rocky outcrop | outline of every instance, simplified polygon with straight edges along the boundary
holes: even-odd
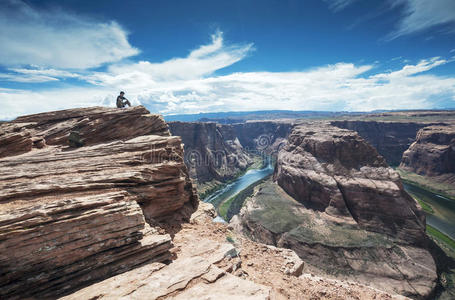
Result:
[[[432,177],[447,174],[452,175],[454,178],[453,183],[455,183],[455,125],[449,125],[445,126],[429,126],[419,130],[415,142],[410,146],[408,150],[404,152],[400,168],[422,175]]]
[[[293,121],[248,121],[248,122],[230,125],[232,126],[236,136],[239,140],[243,147],[252,151],[259,152],[259,153],[263,151],[269,154],[276,153],[282,145],[284,145],[286,137],[288,136],[294,123]]]
[[[429,125],[425,123],[403,122],[390,122],[368,121],[333,121],[330,123],[334,126],[355,131],[363,138],[371,144],[386,160],[389,165],[394,166],[399,166],[403,154],[415,140],[417,132],[422,128]]]
[[[174,235],[174,259],[171,264],[153,263],[110,278],[80,290],[62,299],[218,299],[268,299],[272,300],[285,299],[300,299],[304,298],[319,299],[402,299],[405,298],[379,291],[356,283],[317,277],[312,274],[302,274],[303,261],[292,251],[256,243],[229,230],[225,224],[211,222],[214,212],[213,206],[202,202],[191,218],[190,223],[181,223],[182,227]],[[225,241],[228,235],[232,243]]]
[[[20,117],[13,121],[0,124],[0,157],[5,157],[11,155],[16,155],[30,151],[33,149],[40,149],[48,145],[53,145],[68,146],[69,142],[68,137],[72,132],[79,137],[80,146],[85,145],[92,145],[110,141],[130,139],[134,137],[153,134],[153,135],[168,136],[169,132],[166,124],[159,115],[152,115],[142,106],[132,108],[123,110],[121,115],[118,111],[113,110],[109,111],[100,107],[74,109],[31,115]]]
[[[276,153],[279,148],[283,145],[292,125],[292,122],[270,121],[251,121],[251,122],[232,124],[223,124],[196,122],[170,122],[169,127],[173,135],[181,136],[185,149],[185,161],[189,170],[190,176],[200,184],[213,180],[221,182],[234,178],[240,172],[244,170],[253,163],[253,157],[259,155]]]
[[[424,237],[425,223],[424,215],[415,202],[404,190],[400,181],[399,175],[388,166],[385,161],[372,146],[367,143],[355,132],[321,124],[316,126],[306,125],[296,126],[289,137],[287,146],[279,153],[274,178],[281,187],[290,195],[299,202],[310,208],[336,216],[348,217],[354,219],[359,225],[368,230],[383,233],[416,243]]]
[[[377,287],[384,290],[414,297],[424,297],[430,295],[435,287],[437,278],[435,263],[430,253],[426,250],[425,217],[415,201],[404,191],[398,175],[373,148],[354,132],[319,123],[315,124],[303,124],[295,126],[289,136],[287,145],[279,152],[274,177],[275,183],[262,184],[256,194],[243,207],[239,216],[232,219],[233,226],[256,240],[292,249],[308,264],[308,268],[313,268],[337,278],[350,279]]]
[[[169,126],[172,134],[181,137],[184,144],[185,152],[185,162],[189,170],[190,176],[199,183],[207,182],[212,180],[225,181],[234,178],[236,174],[245,169],[252,163],[252,159],[250,155],[242,146],[230,127],[224,129],[224,126],[214,123],[169,122]]]
[[[122,110],[96,107],[46,113],[22,117],[11,122],[0,124],[0,151],[3,157],[0,161],[0,292],[0,298],[51,297],[65,293],[103,278],[127,271],[146,262],[162,262],[170,259],[171,237],[154,224],[167,216],[196,206],[197,199],[183,161],[183,150],[180,138],[171,136],[161,116],[149,114],[144,107],[135,107]],[[71,134],[76,135],[74,144],[70,142]]]

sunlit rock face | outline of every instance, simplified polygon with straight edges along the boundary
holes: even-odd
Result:
[[[171,237],[154,225],[157,221],[188,207],[195,207],[197,200],[183,160],[183,148],[180,138],[170,135],[166,124],[160,115],[152,115],[143,107],[116,109],[96,107],[52,112],[22,117],[0,125],[0,206],[0,298],[55,297],[99,279],[129,270],[145,262],[161,262],[170,259]]]
[[[372,146],[367,143],[354,132],[322,124],[318,126],[310,125],[300,125],[295,127],[288,139],[288,143],[278,155],[277,167],[274,176],[277,182],[287,193],[307,207],[336,216],[338,215],[354,219],[359,225],[368,230],[387,234],[416,244],[424,237],[425,223],[424,213],[416,207],[416,202],[404,191],[399,177],[397,173],[387,165],[385,161]]]
[[[413,199],[405,193],[398,174],[387,165],[384,158],[355,132],[339,128],[323,123],[309,123],[295,126],[288,138],[287,144],[279,151],[274,176],[274,182],[267,182],[259,186],[252,198],[245,204],[238,216],[233,218],[232,226],[256,240],[292,249],[307,263],[307,270],[339,278],[355,280],[388,291],[414,297],[429,296],[435,288],[437,278],[435,262],[427,249],[424,214]]]
[[[415,141],[403,155],[403,156],[400,168],[417,173],[421,175],[430,176],[438,176],[446,174],[451,175],[453,178],[452,182],[455,182],[455,125],[448,126],[429,126],[419,130]]]

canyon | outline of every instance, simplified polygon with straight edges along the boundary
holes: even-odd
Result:
[[[169,122],[169,128],[172,134],[181,137],[184,145],[185,155],[185,162],[188,167],[190,175],[194,180],[202,197],[224,182],[232,180],[252,166],[257,158],[265,154],[275,153],[283,143],[293,124],[292,122],[254,121],[245,123],[231,124],[219,124],[211,122]]]
[[[142,106],[123,109],[114,109],[98,107],[75,109],[25,116],[0,124],[0,267],[0,298],[137,298],[164,299],[214,298],[245,299],[383,299],[426,298],[434,296],[440,284],[441,262],[434,254],[435,245],[425,232],[425,217],[419,204],[405,192],[398,173],[388,165],[398,165],[404,171],[438,179],[452,177],[453,129],[450,122],[395,122],[347,120],[310,121],[296,120],[249,121],[229,124],[206,122],[164,122],[162,116],[151,114]],[[201,201],[197,195],[208,195],[218,187],[236,179],[250,168],[260,168],[263,157],[270,158],[275,167],[272,178],[267,178],[250,187],[240,211],[229,224],[212,222],[217,213],[212,205]]]
[[[325,124],[312,124],[295,125],[288,139],[287,145],[279,151],[273,181],[260,185],[251,200],[242,209],[239,215],[231,221],[232,226],[257,241],[294,250],[308,264],[307,269],[322,274],[369,284],[380,289],[412,297],[429,297],[436,285],[437,277],[435,263],[428,249],[425,231],[425,217],[415,202],[404,190],[398,174],[390,168],[376,150],[353,131],[341,129]]]

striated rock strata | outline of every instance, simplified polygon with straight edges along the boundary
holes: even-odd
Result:
[[[228,128],[223,128],[223,126],[215,123],[170,122],[169,125],[172,134],[181,137],[185,148],[185,161],[189,170],[190,176],[199,183],[202,183],[213,180],[224,181],[234,178],[236,174],[245,169],[252,163],[252,159],[248,152],[243,148],[233,131]]]
[[[260,152],[263,151],[269,154],[275,154],[284,143],[286,138],[290,132],[293,124],[291,121],[248,121],[248,122],[231,125],[235,133],[243,147],[252,151]]]
[[[383,158],[355,132],[338,128],[325,124],[302,124],[294,127],[288,139],[288,144],[279,151],[274,177],[276,184],[271,182],[260,185],[255,194],[245,205],[238,216],[233,218],[232,223],[235,228],[256,240],[293,250],[307,263],[306,267],[336,278],[349,279],[374,286],[380,289],[413,297],[430,296],[436,285],[437,276],[435,262],[426,248],[425,217],[415,201],[404,191],[398,174],[388,166]]]
[[[266,299],[270,300],[295,299],[406,299],[399,296],[379,291],[357,283],[335,280],[302,273],[303,262],[292,250],[278,248],[256,243],[229,230],[225,224],[211,222],[215,212],[211,204],[201,203],[193,214],[189,223],[182,223],[180,228],[173,238],[175,258],[171,264],[152,263],[110,278],[80,290],[62,299],[237,299]],[[225,241],[228,235],[232,243]]]
[[[279,148],[283,145],[292,125],[290,122],[270,121],[251,121],[251,122],[232,124],[219,124],[207,122],[170,122],[169,127],[173,135],[181,136],[185,149],[185,159],[191,178],[195,179],[199,185],[214,180],[221,182],[234,178],[239,172],[243,171],[253,163],[254,156],[265,154],[276,154]]]
[[[0,196],[0,294],[0,298],[55,297],[100,279],[129,270],[146,262],[162,262],[170,259],[171,237],[153,224],[169,215],[196,204],[197,200],[183,161],[183,150],[180,138],[171,136],[161,116],[151,114],[141,106],[122,110],[96,107],[53,112],[21,117],[11,122],[0,124]]]
[[[415,140],[417,132],[422,128],[429,125],[424,123],[404,122],[390,122],[368,121],[333,121],[330,123],[334,126],[355,131],[363,138],[367,141],[385,158],[389,165],[394,166],[399,166],[403,154]]]
[[[409,171],[422,175],[430,177],[446,177],[440,181],[455,184],[455,125],[447,126],[429,126],[419,130],[415,142],[410,146],[408,150],[404,152],[400,168]]]

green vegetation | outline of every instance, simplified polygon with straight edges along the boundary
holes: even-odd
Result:
[[[426,229],[427,233],[435,242],[445,254],[446,256],[437,254],[436,258],[441,269],[441,273],[439,275],[439,283],[442,289],[438,293],[435,298],[439,300],[455,299],[455,241],[446,235],[442,233],[435,228],[429,225],[427,225]]]
[[[229,221],[227,218],[227,213],[229,208],[231,204],[234,200],[236,197],[237,196],[233,196],[226,201],[222,202],[218,209],[218,215],[224,219],[224,220]]]
[[[198,194],[200,199],[203,200],[210,195],[225,187],[228,183],[222,183],[218,181],[214,180],[211,181],[203,184],[201,184],[197,186]]]
[[[391,245],[390,239],[385,235],[377,233],[365,231],[356,225],[344,224],[329,221],[319,217],[318,213],[307,209],[288,195],[277,185],[269,181],[260,186],[260,190],[254,195],[254,200],[259,208],[252,211],[249,217],[252,222],[259,224],[267,230],[276,234],[288,233],[288,237],[309,244],[321,244],[336,247],[340,246],[345,247],[373,247],[378,245],[385,246]]]
[[[420,205],[424,211],[428,213],[433,214],[435,213],[434,210],[431,205],[427,204],[423,199],[416,195],[416,194],[409,191],[408,190],[408,194],[412,196]]]
[[[231,179],[222,182],[215,180],[201,184],[198,184],[198,189],[197,187],[199,198],[203,200],[212,194],[222,189],[242,176],[249,170],[256,169],[261,169],[267,167],[267,161],[263,159],[263,157],[259,155],[255,155],[253,158],[253,163],[247,168],[243,170],[238,171]]]
[[[227,241],[230,243],[234,244],[235,242],[235,241],[229,234],[226,238],[226,242]]]
[[[455,251],[455,241],[453,240],[448,236],[438,230],[432,226],[427,224],[426,227],[426,232],[432,237],[445,244]]]
[[[250,185],[244,189],[236,195],[230,198],[222,203],[221,204],[218,209],[218,215],[222,217],[224,220],[229,221],[234,215],[238,213],[243,205],[244,201],[254,193],[254,188],[270,178],[270,175]]]
[[[448,184],[434,181],[427,177],[419,175],[415,173],[406,171],[397,167],[396,170],[399,174],[403,182],[414,185],[422,189],[426,190],[430,192],[439,194],[450,199],[455,200],[455,190],[453,185]]]
[[[282,233],[287,232],[308,221],[303,214],[299,213],[300,204],[282,191],[282,195],[278,192],[279,187],[275,184],[269,181],[267,181],[261,185],[259,190],[253,198],[261,209],[255,209],[249,217],[252,221],[260,224],[273,233]]]

